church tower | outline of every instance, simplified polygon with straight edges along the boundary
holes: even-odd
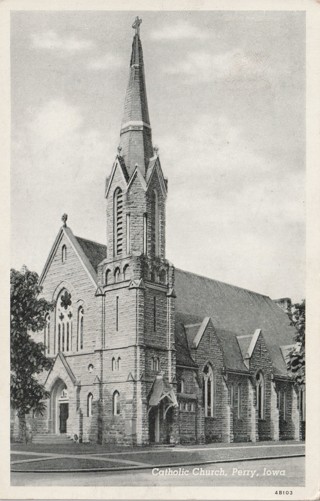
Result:
[[[135,31],[130,62],[129,79],[125,100],[118,152],[110,175],[106,180],[106,192],[107,258],[99,265],[100,292],[104,300],[103,330],[101,349],[103,356],[103,398],[106,409],[103,428],[104,440],[136,444],[177,441],[177,403],[175,395],[174,302],[174,269],[165,258],[165,212],[167,193],[167,182],[163,174],[157,150],[153,146],[147,99],[142,46],[139,33],[141,20],[137,17],[132,27]]]

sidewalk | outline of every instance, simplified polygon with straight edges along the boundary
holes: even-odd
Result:
[[[30,444],[26,445],[14,444],[11,449],[11,471],[18,472],[71,472],[135,470],[139,469],[162,468],[170,466],[181,466],[200,465],[248,460],[267,459],[304,456],[305,446],[300,442],[289,441],[287,442],[272,442],[220,444],[210,444],[189,446],[163,447],[150,447],[132,448],[104,446],[96,444],[78,444],[72,443],[46,446],[45,444],[37,445]]]

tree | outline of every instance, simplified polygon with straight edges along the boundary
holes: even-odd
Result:
[[[26,415],[33,409],[36,413],[43,414],[45,407],[43,400],[48,398],[49,394],[37,379],[37,374],[50,369],[53,361],[45,356],[45,347],[43,343],[38,343],[33,340],[29,333],[43,330],[46,323],[46,315],[53,310],[54,304],[47,301],[43,298],[39,298],[42,289],[39,285],[39,278],[37,274],[25,268],[20,272],[11,268],[10,281],[11,313],[10,344],[11,362],[11,392],[10,399],[12,408],[17,410],[20,424],[20,438],[26,441]]]
[[[294,379],[296,383],[300,386],[305,385],[305,300],[302,300],[301,303],[297,303],[292,305],[291,310],[288,312],[291,324],[296,328],[295,343],[294,347],[289,354],[288,365]]]

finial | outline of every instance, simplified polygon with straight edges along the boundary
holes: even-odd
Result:
[[[62,216],[61,220],[63,221],[63,226],[65,227],[67,226],[66,222],[67,223],[68,216],[65,212]]]
[[[155,155],[158,156],[159,148],[159,147],[155,145],[153,148]]]
[[[136,35],[139,35],[140,31],[140,24],[142,23],[142,19],[137,16],[135,19],[134,24],[133,22],[132,28],[134,28],[136,32]]]
[[[117,149],[118,150],[118,154],[120,157],[122,149],[121,145],[120,144]]]

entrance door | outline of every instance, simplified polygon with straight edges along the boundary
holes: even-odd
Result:
[[[149,415],[149,437],[150,443],[159,443],[160,441],[160,424],[159,407],[155,407],[150,410]]]
[[[60,409],[60,413],[59,417],[60,421],[59,429],[60,433],[65,433],[67,432],[67,428],[68,410],[68,403],[60,403],[59,407]]]

